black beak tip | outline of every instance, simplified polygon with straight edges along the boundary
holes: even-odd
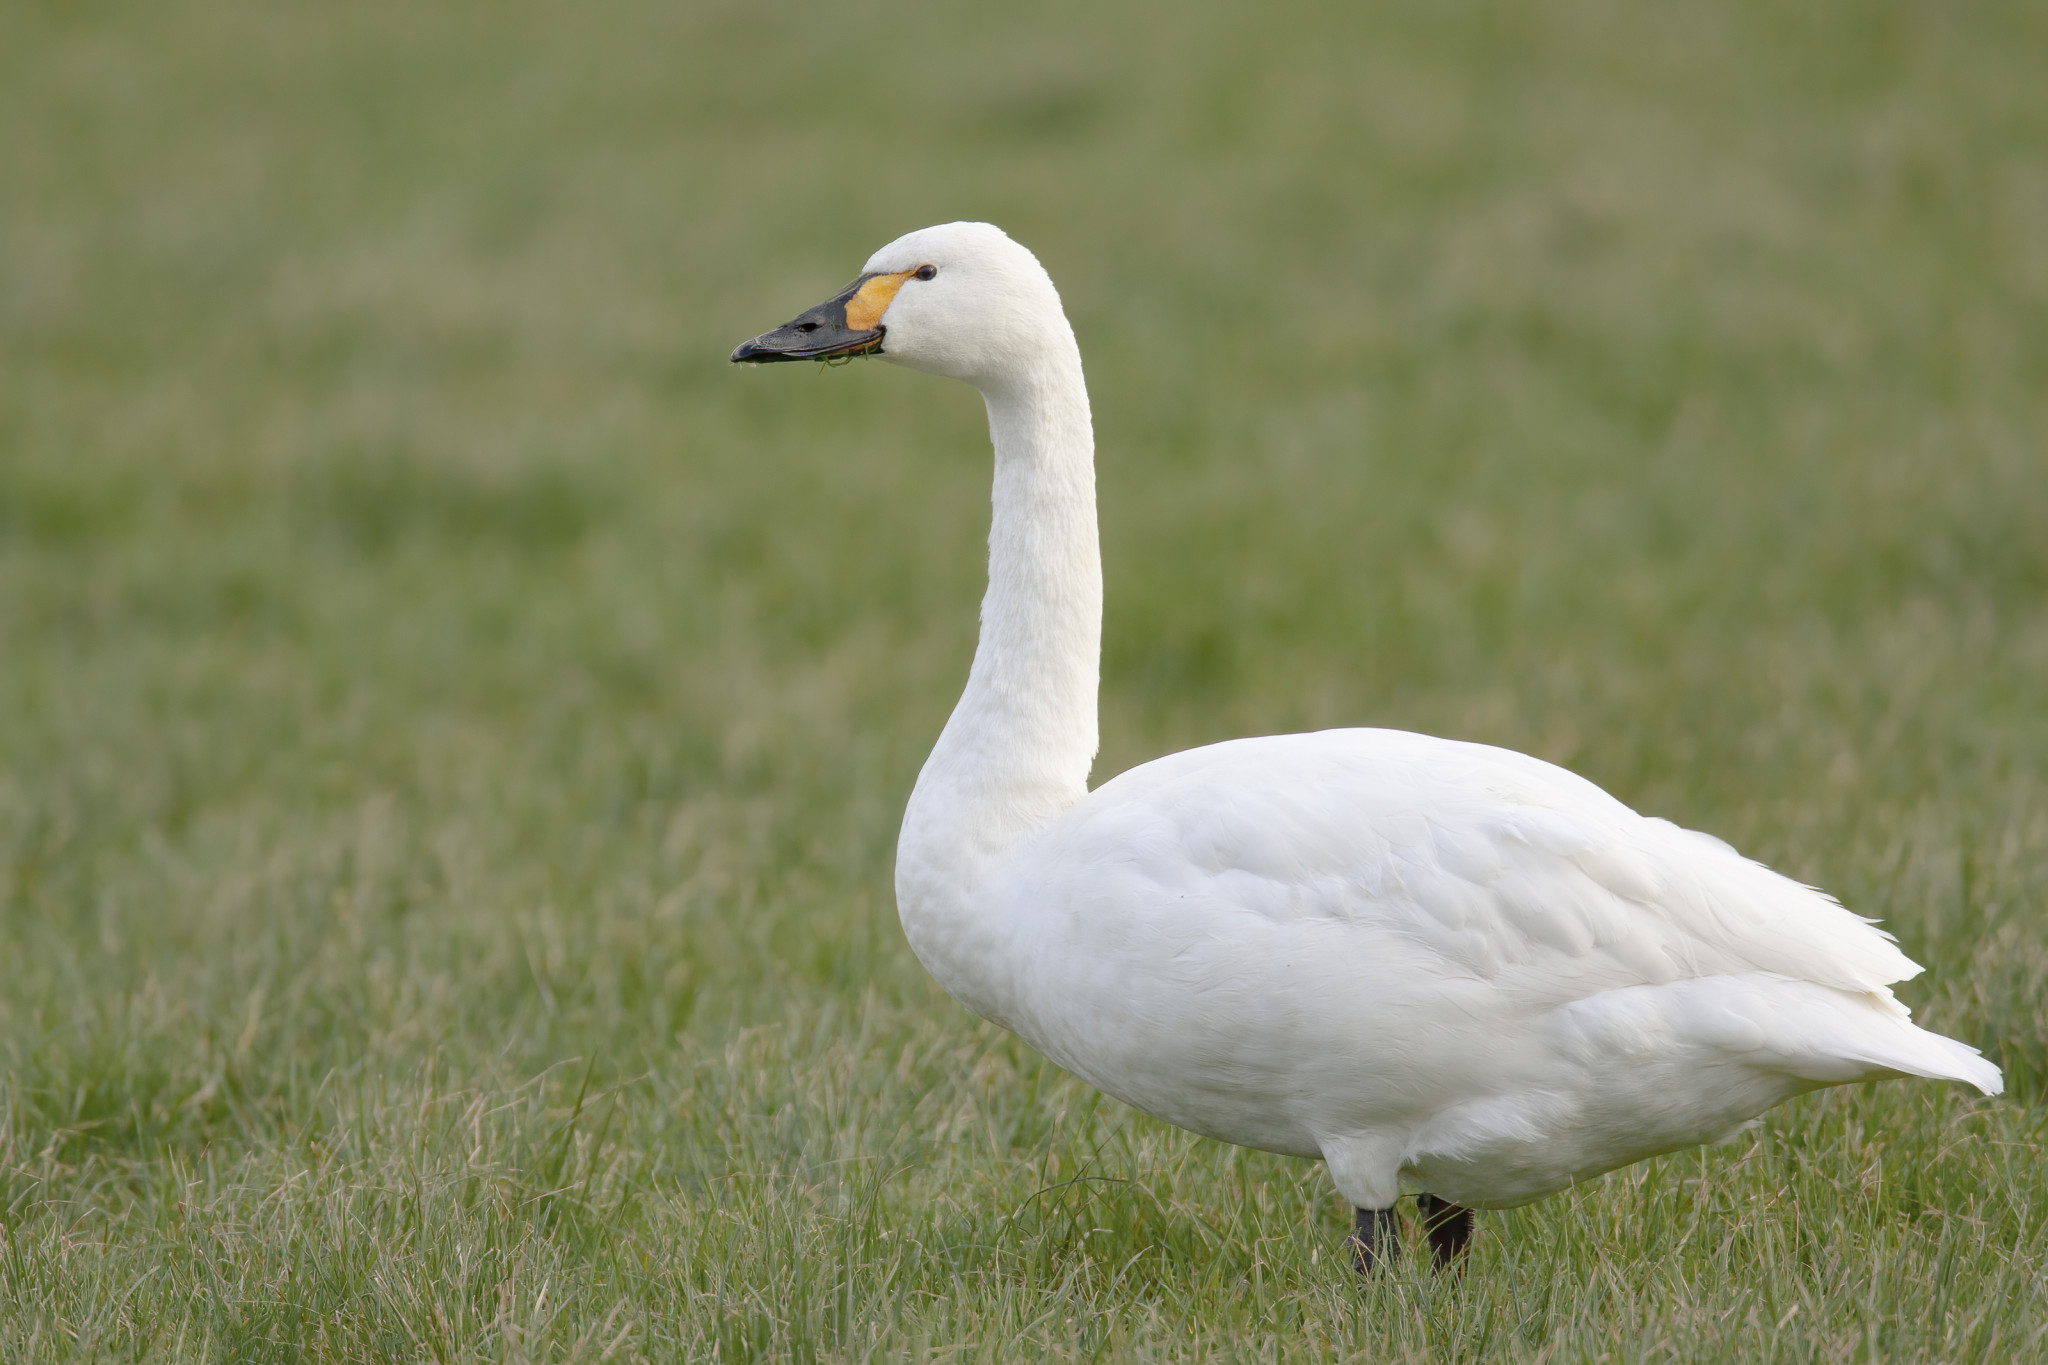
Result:
[[[841,328],[838,335],[827,334],[822,346],[809,335],[800,336],[795,345],[782,337],[783,329],[754,338],[735,348],[729,359],[734,364],[754,364],[808,360],[826,360],[854,354],[878,354],[881,348],[882,330],[878,328],[866,333],[850,333]]]

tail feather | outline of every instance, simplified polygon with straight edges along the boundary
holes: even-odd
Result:
[[[2002,1071],[1976,1048],[1906,1023],[1901,1031],[1905,1035],[1870,1039],[1866,1059],[1873,1064],[1908,1076],[1967,1082],[1988,1097],[2003,1093]]]
[[[1987,1096],[2003,1093],[2002,1071],[1973,1047],[1914,1025],[1886,992],[1853,992],[1762,974],[1697,979],[1669,988],[1682,1032],[1721,1051],[1743,1055],[1766,1068],[1822,1084],[1839,1084],[1891,1075],[1966,1082]]]

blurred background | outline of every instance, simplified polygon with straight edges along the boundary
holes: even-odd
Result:
[[[510,1085],[595,1054],[603,1077],[673,1071],[753,1026],[823,1013],[972,1030],[926,981],[895,930],[889,860],[902,800],[966,673],[981,578],[989,466],[977,396],[882,364],[734,370],[730,347],[836,291],[884,241],[938,220],[989,219],[1039,253],[1078,330],[1096,409],[1108,599],[1099,779],[1159,753],[1232,735],[1344,724],[1409,727],[1533,751],[1882,915],[1931,975],[1905,992],[1929,1023],[1986,1046],[2034,1104],[2048,1052],[2048,95],[2048,10],[2030,3],[1041,5],[640,3],[310,5],[17,3],[0,20],[0,1063],[24,1207],[83,1198],[93,1168],[149,1183],[199,1151],[257,1160],[322,1114],[321,1076],[412,1073]]]

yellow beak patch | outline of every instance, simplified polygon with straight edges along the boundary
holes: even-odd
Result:
[[[852,331],[866,331],[874,329],[903,283],[913,275],[914,270],[889,274],[878,274],[871,277],[847,299],[845,306],[846,325]]]

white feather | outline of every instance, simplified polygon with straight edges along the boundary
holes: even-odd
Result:
[[[903,285],[885,315],[884,358],[975,383],[986,399],[996,460],[989,588],[969,684],[920,777],[901,831],[897,878],[901,918],[914,951],[950,993],[1099,1088],[1167,1121],[1232,1143],[1326,1159],[1340,1191],[1361,1208],[1386,1207],[1405,1185],[1469,1206],[1512,1206],[1658,1152],[1715,1139],[1767,1107],[1813,1087],[1897,1074],[1956,1079],[1996,1094],[2001,1074],[1972,1049],[1914,1027],[1888,986],[1919,971],[1885,934],[1827,897],[1747,860],[1719,841],[1634,812],[1584,779],[1521,753],[1399,732],[1362,729],[1240,740],[1173,755],[1122,774],[1091,793],[1101,606],[1090,418],[1078,351],[1051,282],[1031,255],[988,224],[955,224],[913,233],[875,255],[870,272],[937,271]]]

